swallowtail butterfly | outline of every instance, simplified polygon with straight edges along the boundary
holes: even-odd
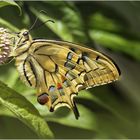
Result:
[[[29,31],[24,29],[18,35],[12,54],[16,61],[16,66],[19,73],[22,81],[27,85],[37,89],[37,98],[38,102],[42,105],[47,105],[49,110],[52,112],[58,108],[62,106],[66,106],[73,110],[73,111],[77,120],[79,116],[79,113],[74,100],[74,96],[76,96],[80,90],[85,89],[91,88],[93,87],[110,83],[119,79],[120,73],[118,68],[111,59],[99,52],[76,44],[62,41],[49,40],[43,39],[33,39],[29,33]]]

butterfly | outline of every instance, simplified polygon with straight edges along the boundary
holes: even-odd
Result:
[[[16,62],[15,63],[21,79],[25,84],[34,88],[37,89],[37,101],[42,105],[47,105],[49,110],[52,112],[58,108],[62,106],[66,106],[71,109],[72,109],[75,115],[76,119],[80,116],[74,100],[74,98],[80,90],[91,88],[93,87],[110,83],[119,79],[120,75],[119,69],[113,61],[109,58],[103,54],[99,52],[73,43],[62,41],[49,40],[43,39],[32,39],[31,35],[30,35],[29,31],[25,29],[18,33],[14,48],[12,54],[14,57]]]

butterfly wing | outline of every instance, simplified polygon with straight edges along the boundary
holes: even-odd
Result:
[[[80,116],[73,98],[80,90],[89,88],[109,83],[113,81],[118,80],[120,74],[119,70],[115,64],[109,58],[102,54],[96,51],[71,43],[61,41],[47,40],[40,39],[38,40],[34,40],[29,50],[30,54],[32,54],[29,58],[28,56],[27,64],[30,64],[30,71],[29,69],[26,75],[30,75],[35,74],[34,78],[31,79],[30,83],[36,83],[36,87],[38,91],[38,100],[41,104],[45,104],[49,107],[50,111],[52,111],[62,106],[66,106],[70,108],[74,111],[76,118]],[[31,70],[33,74],[28,74]]]

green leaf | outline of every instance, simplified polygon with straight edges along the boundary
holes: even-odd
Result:
[[[92,29],[96,29],[103,30],[107,31],[120,32],[123,30],[123,27],[115,20],[109,18],[105,16],[98,12],[96,13],[94,13],[94,14],[90,16],[89,24],[89,28]]]
[[[52,138],[53,136],[53,135],[47,124],[44,119],[43,120],[39,113],[30,102],[28,102],[26,98],[23,96],[19,94],[13,90],[9,88],[4,84],[1,81],[0,83],[0,103],[6,107],[14,113],[17,117],[20,120],[24,123],[36,133],[39,137],[40,138]]]
[[[0,120],[2,120],[2,122],[0,126],[0,139],[18,139],[16,138],[21,139],[38,139],[38,136],[27,126],[19,120],[17,118],[10,116],[4,115],[0,115]],[[13,127],[10,127],[11,126]]]
[[[0,8],[5,6],[12,5],[10,6],[15,6],[19,9],[20,13],[21,16],[21,9],[19,5],[15,2],[13,1],[15,0],[2,0],[0,3]]]
[[[19,30],[19,29],[10,23],[5,20],[1,18],[0,19],[0,25],[8,28],[13,31],[18,32]]]
[[[119,51],[127,54],[138,60],[140,60],[140,41],[136,41],[132,40],[132,41],[126,39],[118,35],[111,33],[99,30],[91,30],[89,33],[91,37],[91,38],[104,47],[109,48],[115,51]]]

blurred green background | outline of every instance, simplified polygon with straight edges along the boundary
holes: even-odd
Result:
[[[50,113],[47,108],[38,104],[36,100],[35,90],[25,86],[19,79],[19,77],[13,62],[9,64],[0,66],[0,79],[3,83],[0,84],[0,138],[52,138],[52,132],[55,138],[99,138],[99,139],[104,138],[108,139],[111,138],[140,138],[140,59],[140,2],[135,2],[131,1],[127,2],[95,1],[38,1],[35,2],[31,1],[11,1],[5,0],[0,2],[0,26],[5,27],[17,32],[24,28],[30,29],[37,16],[40,20],[36,23],[39,25],[48,19],[54,20],[55,23],[48,22],[39,28],[31,32],[33,38],[44,38],[49,39],[71,41],[71,42],[83,44],[108,55],[116,62],[120,69],[122,74],[120,80],[112,84],[97,87],[87,90],[81,91],[76,99],[76,100],[81,116],[77,121],[70,110],[64,107],[59,109],[55,113]],[[40,10],[45,10],[47,14],[39,13]],[[7,87],[3,84],[4,83],[9,86]]]

